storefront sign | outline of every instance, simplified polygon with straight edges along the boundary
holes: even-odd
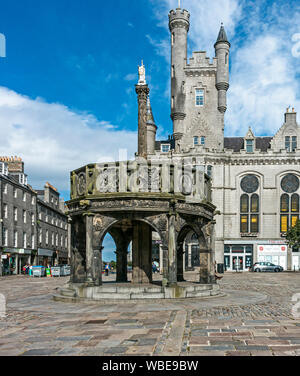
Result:
[[[1,255],[1,259],[7,259],[7,256],[9,255]]]
[[[45,249],[38,249],[38,256],[52,257],[53,255],[53,251]]]
[[[286,253],[288,248],[287,245],[258,245],[258,254],[265,253]]]

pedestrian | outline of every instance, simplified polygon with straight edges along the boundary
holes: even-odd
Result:
[[[157,271],[157,267],[155,263],[153,261],[152,265],[152,269],[153,273],[156,273]]]

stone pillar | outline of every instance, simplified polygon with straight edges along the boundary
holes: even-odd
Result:
[[[92,271],[93,281],[95,286],[101,286],[102,284],[102,251],[104,247],[101,247],[101,248],[97,250],[93,250],[93,256]]]
[[[160,274],[163,275],[164,268],[163,261],[163,247],[161,243],[159,246],[159,260]]]
[[[94,256],[93,247],[93,219],[94,215],[90,213],[84,213],[86,228],[86,282],[91,283],[93,283],[93,260]]]
[[[86,233],[85,224],[81,215],[80,217],[76,217],[72,218],[71,235],[71,271],[70,282],[75,283],[84,283],[86,280],[86,260],[85,258],[86,254],[85,249],[86,251]]]
[[[142,222],[133,222],[133,250],[132,252],[133,264],[132,283],[137,284],[148,283],[152,283],[152,231],[151,227],[147,224]]]
[[[183,282],[184,280],[184,256],[183,247],[183,243],[181,243],[181,244],[177,246],[177,281],[179,282]]]
[[[148,96],[150,91],[147,84],[141,85],[143,84],[139,84],[137,85],[136,86],[136,92],[138,96],[138,156],[140,157],[147,158],[147,102]]]
[[[206,284],[210,283],[209,278],[210,280],[209,265],[209,251],[208,249],[200,248],[200,283],[205,284]]]
[[[127,282],[127,249],[128,247],[125,243],[122,248],[117,248],[116,252],[117,266],[117,272],[116,281],[119,282]]]
[[[187,270],[191,271],[192,269],[193,271],[192,262],[192,244],[189,243],[188,246],[188,263]]]
[[[176,231],[175,226],[176,218],[175,214],[170,214],[168,220],[168,285],[173,285],[177,283],[177,257],[176,236]]]

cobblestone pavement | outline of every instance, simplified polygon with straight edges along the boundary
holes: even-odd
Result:
[[[67,283],[67,278],[53,278],[35,279],[23,276],[0,277],[0,292],[7,298],[7,317],[0,319],[0,356],[9,355],[91,355],[106,356],[147,355],[200,356],[229,355],[233,356],[248,355],[254,356],[269,355],[300,355],[300,318],[296,318],[292,310],[297,311],[291,297],[300,292],[300,273],[227,273],[219,284],[226,296],[206,299],[191,299],[185,300],[144,302],[73,304],[53,301],[52,296],[56,288]]]

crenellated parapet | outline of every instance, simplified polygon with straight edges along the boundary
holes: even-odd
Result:
[[[169,27],[171,32],[172,32],[174,28],[185,28],[187,32],[189,31],[190,23],[190,14],[187,10],[178,8],[175,10],[171,10],[169,14]]]

